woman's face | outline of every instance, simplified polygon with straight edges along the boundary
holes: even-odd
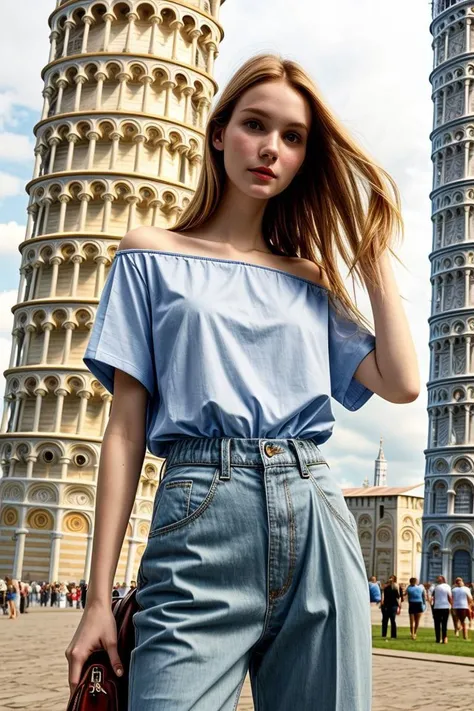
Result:
[[[228,178],[242,193],[257,199],[268,199],[281,193],[292,181],[304,162],[311,123],[311,111],[306,100],[283,80],[262,83],[253,87],[243,94],[236,105],[228,125],[223,130],[216,130],[213,140],[214,147],[224,152],[224,164]],[[263,179],[250,170],[260,166],[270,167],[276,177],[269,179]]]

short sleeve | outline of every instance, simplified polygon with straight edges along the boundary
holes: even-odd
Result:
[[[366,329],[348,318],[337,311],[329,298],[328,327],[329,361],[330,361],[331,396],[350,411],[355,411],[365,404],[374,393],[363,385],[353,377],[360,363],[375,347],[375,336]]]
[[[114,258],[102,291],[90,337],[83,359],[85,364],[109,392],[113,394],[114,382],[114,372],[117,368],[131,375],[144,385],[152,396],[155,388],[155,376],[150,301],[146,284],[130,253],[118,251]]]

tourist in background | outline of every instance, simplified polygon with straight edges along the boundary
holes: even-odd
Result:
[[[451,591],[452,599],[452,609],[454,613],[456,623],[455,636],[459,636],[460,628],[463,632],[463,637],[466,641],[469,637],[468,632],[468,623],[470,619],[470,610],[473,603],[473,596],[472,596],[469,588],[465,586],[462,578],[458,577],[455,581],[455,584]]]
[[[41,586],[40,597],[40,606],[47,606],[49,602],[49,587],[45,581]]]
[[[381,599],[381,587],[377,581],[376,576],[372,576],[369,581],[369,594],[370,602],[371,606],[380,605]]]
[[[82,609],[84,609],[86,605],[87,591],[87,584],[85,580],[81,580],[80,583],[80,603],[82,607]]]
[[[20,606],[20,613],[23,614],[27,613],[27,602],[29,591],[29,587],[27,583],[23,581],[19,581]]]
[[[66,608],[67,604],[67,597],[68,591],[67,587],[65,583],[60,583],[59,588],[59,607],[62,609]]]
[[[401,596],[399,587],[397,583],[397,577],[393,574],[383,588],[382,593],[381,607],[382,615],[382,638],[386,640],[387,638],[388,621],[390,620],[391,632],[391,639],[397,639],[397,631],[396,616],[401,612]]]
[[[51,583],[50,586],[50,605],[53,606],[57,606],[59,603],[59,589],[56,585],[56,583]]]
[[[18,581],[9,576],[5,576],[5,580],[7,588],[6,593],[6,598],[8,606],[9,614],[9,619],[18,619],[18,608],[17,599],[19,595],[19,588]]]
[[[0,604],[2,611],[4,615],[8,614],[8,606],[6,598],[7,586],[6,581],[2,578],[0,578]]]
[[[433,606],[433,613],[435,630],[436,642],[448,644],[447,628],[449,613],[453,600],[450,587],[446,582],[446,578],[440,574],[437,578],[437,583],[432,593],[432,597],[434,601]]]
[[[416,640],[417,632],[421,618],[426,608],[426,594],[425,587],[418,583],[418,579],[416,577],[412,577],[406,590],[406,594],[408,598],[410,625],[410,632],[412,640]]]

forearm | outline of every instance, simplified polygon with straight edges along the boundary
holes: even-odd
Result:
[[[145,452],[145,442],[127,439],[125,435],[112,432],[108,434],[107,429],[103,439],[99,468],[96,501],[94,535],[90,579],[87,597],[87,606],[98,603],[110,605],[113,581],[122,545],[134,502]]]
[[[385,292],[385,297],[378,288],[374,288],[367,279],[366,284],[372,307],[376,340],[376,359],[378,370],[385,383],[389,384],[393,394],[394,403],[399,396],[404,403],[406,395],[418,395],[420,388],[419,370],[417,357],[408,322],[398,290],[391,264],[389,252],[385,251],[381,256],[378,265]]]

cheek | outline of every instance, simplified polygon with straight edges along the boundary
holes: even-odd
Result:
[[[242,133],[237,133],[232,136],[230,143],[230,146],[232,153],[240,155],[242,157],[253,155],[255,153],[255,149],[254,142],[251,137],[246,134]]]
[[[285,168],[288,173],[295,173],[299,170],[303,163],[305,155],[303,150],[300,152],[295,150],[280,158]]]

